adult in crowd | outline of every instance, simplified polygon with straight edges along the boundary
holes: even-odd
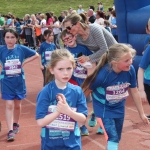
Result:
[[[5,29],[9,28],[12,24],[12,20],[10,16],[9,15],[5,15],[4,18],[5,22],[3,26],[1,26]]]
[[[82,5],[79,5],[78,8],[77,13],[79,14],[83,12],[84,12],[84,8],[83,10]]]
[[[113,17],[111,21],[111,26],[110,24],[112,34],[116,40],[117,42],[118,40],[118,36],[117,29],[116,16],[116,11],[114,10],[111,11],[112,17]]]
[[[71,14],[73,10],[71,6],[70,8],[69,6],[68,13]]]
[[[100,3],[99,1],[97,10],[100,11],[104,11],[104,7],[101,1]]]
[[[93,54],[85,57],[86,56],[82,56],[78,59],[80,59],[80,61],[89,61],[89,60],[93,62],[98,62],[103,53],[107,51],[110,46],[116,43],[117,43],[112,34],[102,27],[96,24],[86,24],[85,22],[85,18],[80,16],[80,15],[74,13],[75,14],[68,15],[65,19],[64,21],[64,25],[68,31],[74,35],[77,35],[77,43],[83,45],[87,46],[90,50],[94,52]]]
[[[45,14],[41,13],[40,16],[40,21],[41,19],[40,24],[41,25],[35,24],[35,28],[36,27],[41,29],[41,33],[42,35],[41,37],[42,41],[41,39],[42,42],[45,41],[43,35],[44,31],[48,29],[46,26],[46,23]]]
[[[50,30],[52,30],[53,22],[52,15],[54,14],[52,12],[50,13],[47,12],[45,15],[46,15],[46,27]]]
[[[96,14],[95,10],[94,12],[95,8],[94,6],[89,6],[89,9],[92,9],[93,11],[94,16],[96,17]]]
[[[0,45],[4,45],[5,44],[4,40],[3,35],[4,30],[2,26],[4,25],[5,21],[4,17],[0,14]]]
[[[54,39],[55,46],[56,44],[57,49],[60,49],[60,42],[59,38],[60,32],[60,24],[57,17],[55,15],[53,18],[54,25],[53,23],[53,27]]]
[[[78,58],[78,60],[81,64],[82,63],[89,61],[93,62],[99,62],[100,59],[103,54],[107,51],[110,46],[118,42],[116,42],[116,41],[110,32],[109,32],[104,28],[97,24],[89,24],[85,23],[85,17],[81,16],[77,14],[73,13],[73,14],[67,16],[64,21],[64,25],[65,27],[68,31],[69,32],[75,36],[77,35],[77,43],[83,45],[84,45],[90,49],[93,53],[92,55],[86,56],[83,55]],[[96,124],[96,119],[94,113],[92,113],[92,115],[89,121],[89,126],[95,126]],[[99,134],[103,133],[102,129],[100,128],[99,127],[97,133]],[[94,120],[91,119],[94,118]]]
[[[108,20],[110,23],[110,25],[113,18],[112,13],[111,15],[111,11],[114,9],[112,8],[108,8],[108,17],[109,15]]]
[[[89,9],[88,12],[88,16],[89,20],[88,18],[89,23],[94,23],[96,19],[96,16],[95,18],[94,13],[92,9]]]
[[[103,12],[101,11],[97,11],[96,15],[96,19],[94,23],[96,23],[103,26],[104,24],[104,17],[105,17]]]
[[[23,44],[27,46],[29,44],[32,48],[33,46],[32,31],[30,27],[29,28],[29,24],[31,24],[31,19],[29,14],[25,14],[24,19],[24,23],[22,27],[21,40],[22,38]]]
[[[61,15],[58,17],[59,22],[62,23],[62,22],[65,17],[65,15],[63,11],[59,14]]]

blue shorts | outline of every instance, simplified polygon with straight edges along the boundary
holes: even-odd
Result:
[[[1,94],[2,99],[5,100],[12,100],[16,99],[17,100],[21,100],[25,98],[26,96],[26,94],[21,94],[15,95],[5,94]]]

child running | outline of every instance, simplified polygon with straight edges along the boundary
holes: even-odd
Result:
[[[140,118],[143,120],[144,124],[149,124],[148,120],[145,115],[143,110],[139,93],[137,87],[135,71],[133,66],[132,65],[131,66],[133,57],[135,54],[135,50],[129,46],[124,44],[113,44],[109,49],[109,50],[104,53],[101,58],[95,70],[91,75],[86,78],[82,86],[83,90],[85,91],[85,95],[87,95],[91,92],[92,92],[93,104],[94,112],[96,116],[102,119],[107,135],[108,135],[107,150],[118,150],[118,145],[121,138],[121,134],[124,120],[125,110],[125,102],[127,97],[129,96],[128,89],[130,90],[131,94],[136,106],[139,113]]]
[[[138,87],[142,101],[145,102],[148,100],[149,106],[150,104],[150,56],[149,58],[150,54],[150,40],[144,52],[143,56],[139,65],[138,74]],[[146,117],[150,120],[150,114]]]
[[[6,119],[8,130],[7,140],[12,142],[15,138],[15,133],[19,132],[19,119],[21,111],[21,104],[22,100],[26,97],[26,89],[24,72],[23,67],[25,64],[33,60],[39,56],[36,52],[29,48],[21,45],[16,44],[16,43],[18,39],[18,35],[13,29],[9,29],[4,32],[4,38],[6,45],[0,47],[0,55],[1,81],[1,96],[4,101],[5,99],[6,105]]]
[[[51,58],[51,55],[52,51],[56,49],[56,47],[54,43],[52,43],[54,40],[54,35],[52,30],[45,30],[43,34],[44,38],[46,41],[41,44],[39,52],[39,57],[40,69],[42,70],[43,78],[43,87],[45,84],[45,80],[46,66],[49,62]]]
[[[66,47],[73,55],[76,61],[76,66],[73,72],[73,74],[71,78],[72,79],[68,81],[74,84],[73,80],[74,81],[76,82],[78,86],[82,86],[81,85],[87,76],[91,71],[94,67],[93,66],[92,68],[92,63],[88,62],[89,65],[91,65],[90,68],[88,68],[82,64],[83,63],[78,62],[78,58],[83,55],[86,56],[88,56],[92,54],[92,52],[86,47],[82,45],[77,44],[76,41],[76,36],[75,36],[70,33],[65,29],[61,32],[61,36],[60,36],[63,42],[66,46]],[[81,135],[89,135],[88,129],[87,128],[84,122],[84,125],[81,125],[80,129],[81,133]],[[87,102],[91,101],[90,100],[90,95],[87,99]],[[94,62],[93,65],[94,66]]]
[[[69,51],[64,49],[59,49],[61,50],[56,50],[52,52],[51,56],[51,60],[47,68],[53,80],[45,86],[39,94],[37,98],[36,112],[36,116],[37,124],[42,127],[41,134],[41,150],[66,150],[70,149],[77,150],[81,150],[81,140],[80,133],[77,122],[84,123],[86,119],[87,115],[87,111],[86,100],[81,88],[68,82],[72,75],[75,64],[74,58]]]

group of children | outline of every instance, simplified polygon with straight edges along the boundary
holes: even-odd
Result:
[[[88,113],[87,106],[87,102],[91,94],[92,95],[93,107],[96,117],[101,118],[108,136],[107,150],[118,150],[118,145],[121,138],[122,127],[123,127],[125,103],[126,99],[129,95],[128,89],[132,96],[140,116],[144,123],[145,124],[150,124],[143,110],[140,95],[142,99],[146,99],[145,91],[150,103],[149,92],[149,85],[150,80],[148,74],[149,65],[148,56],[150,48],[149,45],[144,53],[143,59],[140,64],[138,75],[144,79],[144,86],[140,79],[139,81],[139,92],[137,88],[135,69],[132,65],[132,60],[135,54],[135,50],[131,46],[124,44],[114,44],[103,54],[98,64],[96,64],[89,62],[82,63],[79,58],[83,55],[87,56],[92,53],[87,47],[76,44],[76,37],[69,33],[66,29],[62,31],[61,38],[66,46],[66,49],[56,49],[56,47],[53,43],[54,36],[52,30],[44,30],[44,37],[46,41],[41,44],[39,54],[25,46],[16,44],[18,36],[14,30],[5,30],[4,37],[6,45],[0,47],[1,88],[1,94],[2,98],[6,103],[6,120],[9,132],[6,140],[11,141],[15,139],[15,133],[19,132],[19,119],[21,107],[21,102],[26,96],[26,90],[23,66],[27,63],[39,57],[39,61],[40,67],[43,73],[44,83],[43,82],[44,87],[39,93],[37,97],[36,108],[36,117],[37,123],[41,128],[41,150],[59,150],[61,149],[66,150],[71,149],[78,150],[82,150],[81,144],[80,129],[82,135],[82,131],[87,135],[89,134],[85,124]],[[78,123],[82,124],[79,131]]]

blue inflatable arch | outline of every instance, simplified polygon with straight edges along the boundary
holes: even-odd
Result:
[[[118,29],[118,42],[121,43],[130,43],[135,50],[136,48],[137,54],[133,62],[136,72],[137,72],[139,63],[141,59],[143,50],[144,50],[144,42],[147,35],[146,32],[145,28],[149,18],[150,18],[150,0],[114,0],[116,12],[117,25]]]

